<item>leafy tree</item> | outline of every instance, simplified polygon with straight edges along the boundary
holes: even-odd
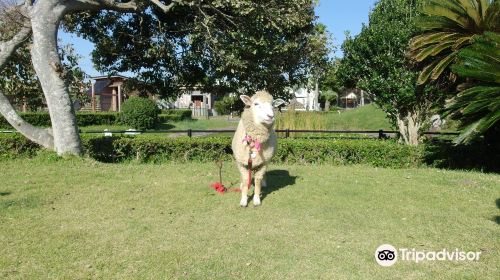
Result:
[[[205,90],[225,92],[237,89],[248,91],[266,88],[275,95],[286,94],[286,88],[307,78],[321,58],[326,56],[326,48],[316,42],[322,42],[315,23],[314,0],[260,0],[256,1],[244,0],[132,0],[126,1],[104,0],[51,0],[37,1],[27,0],[24,4],[3,9],[2,14],[10,14],[15,10],[19,15],[20,23],[0,43],[0,69],[4,68],[6,61],[18,47],[32,35],[31,58],[45,96],[53,127],[48,131],[33,127],[20,118],[3,94],[0,94],[0,111],[9,122],[28,138],[48,148],[56,150],[58,154],[81,154],[82,149],[69,91],[63,80],[63,68],[58,53],[57,32],[62,22],[67,30],[77,33],[97,44],[92,57],[99,71],[115,72],[129,71],[136,74],[135,88],[163,95],[174,95],[180,87],[199,86]]]
[[[285,1],[250,1],[246,0],[212,1],[194,0],[196,1],[172,1],[175,5],[170,8],[168,14],[163,13],[161,6],[151,6],[151,10],[141,10],[132,14],[126,14],[110,11],[80,14],[66,18],[64,23],[66,28],[97,44],[93,54],[93,61],[99,71],[106,72],[132,72],[136,78],[129,80],[129,86],[164,96],[176,95],[181,87],[195,86],[206,91],[222,94],[237,91],[247,93],[266,88],[276,96],[288,95],[287,87],[304,82],[315,66],[322,64],[328,52],[325,41],[326,27],[315,23],[313,0]]]
[[[322,91],[319,97],[319,103],[323,104],[323,107],[325,111],[329,111],[330,109],[331,104],[336,104],[337,99],[338,97],[338,93],[334,91],[330,90],[326,90]]]
[[[447,107],[445,112],[461,122],[461,127],[463,130],[460,135],[456,140],[457,143],[467,142],[479,136],[490,133],[496,135],[496,142],[500,133],[500,36],[498,33],[486,32],[484,35],[476,38],[472,45],[460,51],[457,58],[457,63],[452,66],[452,70],[460,76],[468,79],[468,83],[460,87],[466,88],[458,94]]]
[[[324,91],[326,90],[339,91],[341,90],[343,86],[341,82],[338,77],[337,72],[339,70],[340,62],[341,64],[341,59],[335,58],[328,63],[326,67],[324,75],[322,75],[320,82],[320,89]]]
[[[5,66],[2,73],[0,73],[0,91],[8,96],[18,105],[23,105],[23,109],[30,110],[36,110],[43,106],[45,102],[43,96],[43,92],[31,62],[31,57],[28,50],[29,40],[16,50],[11,59]],[[88,102],[88,97],[84,90],[90,86],[85,81],[88,76],[78,65],[80,57],[76,54],[72,45],[66,45],[61,48],[60,59],[62,62],[63,71],[62,76],[67,86],[72,100],[78,100],[82,103]]]
[[[240,101],[239,97],[237,96],[225,96],[220,100],[218,100],[214,102],[214,106],[217,112],[222,115],[228,115],[233,112],[241,113],[244,109],[244,103]]]
[[[405,55],[409,40],[414,36],[417,30],[413,20],[417,15],[417,0],[380,0],[376,5],[370,15],[368,26],[363,26],[361,33],[354,37],[348,36],[342,47],[344,56],[337,71],[338,80],[345,86],[359,88],[368,92],[372,100],[386,112],[393,123],[399,130],[401,136],[406,144],[418,145],[420,136],[419,131],[427,117],[431,108],[438,100],[439,96],[434,88],[430,86],[420,87],[416,85],[417,71],[408,67],[409,62]]]
[[[23,105],[23,110],[35,110],[43,105],[42,91],[37,79],[36,74],[31,65],[31,58],[26,44],[17,50],[13,55],[12,60],[8,62],[0,76],[0,90],[4,92],[17,105]]]
[[[456,60],[457,55],[461,49],[471,44],[476,36],[483,34],[486,31],[491,31],[500,32],[500,1],[494,0],[426,0],[422,6],[421,10],[422,14],[416,19],[416,23],[420,30],[420,34],[414,37],[411,42],[408,55],[418,62],[422,64],[423,68],[418,78],[418,83],[423,84],[430,80],[436,80],[443,75]],[[449,79],[453,82],[456,78],[452,75]]]
[[[319,97],[319,102],[322,104],[325,111],[329,110],[331,104],[336,103],[338,97],[338,93],[342,90],[343,86],[337,74],[341,60],[339,59],[334,59],[329,62],[326,68],[325,73],[320,81],[320,85],[321,93]]]

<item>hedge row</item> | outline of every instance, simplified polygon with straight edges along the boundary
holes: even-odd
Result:
[[[154,136],[116,137],[89,136],[84,134],[82,140],[86,156],[105,162],[118,162],[133,161],[159,163],[173,161],[178,161],[182,162],[189,161],[212,162],[220,158],[227,160],[231,160],[231,139],[227,137],[179,138],[169,138]],[[274,159],[274,163],[329,164],[343,165],[352,164],[367,164],[378,167],[390,167],[399,168],[419,166],[423,164],[423,152],[421,148],[401,145],[394,142],[374,139],[353,140],[345,139],[329,139],[325,140],[311,139],[280,139],[276,155]],[[33,156],[40,148],[17,134],[0,136],[0,157],[6,157]]]
[[[76,113],[77,123],[79,126],[100,125],[107,125],[116,123],[118,120],[118,113]],[[35,126],[43,127],[47,127],[51,126],[50,116],[48,112],[30,112],[28,113],[20,113],[20,116],[26,121],[31,124]],[[8,129],[12,129],[12,127],[0,114],[0,128]]]
[[[80,126],[103,125],[119,124],[120,119],[119,117],[119,113],[113,112],[102,112],[96,113],[86,112],[76,113],[77,123]],[[34,126],[47,127],[51,126],[50,116],[48,112],[30,112],[28,113],[20,113],[20,116],[26,121]],[[171,121],[178,121],[187,119],[191,119],[191,110],[163,110],[159,117],[160,123],[165,123]],[[12,127],[0,114],[0,128],[5,129],[12,129]]]

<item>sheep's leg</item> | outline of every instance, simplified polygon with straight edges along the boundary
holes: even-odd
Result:
[[[261,186],[264,188],[267,187],[267,183],[266,176],[265,173],[261,182]]]
[[[240,185],[241,195],[240,206],[245,207],[247,206],[248,202],[248,188],[249,190],[248,181],[248,169],[241,165],[238,165],[238,167],[240,171],[241,177],[241,181]]]
[[[265,165],[255,172],[255,186],[253,199],[253,203],[256,207],[257,206],[261,204],[261,200],[260,198],[261,194],[261,190],[262,182],[267,168]]]

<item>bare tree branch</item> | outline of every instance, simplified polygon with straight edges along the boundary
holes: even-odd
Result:
[[[32,141],[43,146],[45,148],[53,150],[54,148],[54,141],[53,136],[50,129],[44,129],[37,127],[35,127],[23,120],[12,106],[6,96],[0,91],[0,112],[13,128]]]
[[[23,26],[29,25],[29,19],[28,14],[31,7],[23,4],[19,5],[13,0],[0,0],[0,35],[1,33],[0,40],[5,40],[6,38],[10,38],[16,34],[17,34],[18,30]]]
[[[176,1],[173,1],[168,5],[163,4],[161,1],[157,0],[150,0],[153,4],[160,8],[164,13],[168,13],[177,3]]]
[[[215,11],[222,16],[235,27],[238,25],[233,21],[234,17],[223,12],[212,4],[213,3],[209,3],[209,5],[211,8],[211,9]]]
[[[25,22],[25,23],[21,29],[13,38],[8,41],[4,42],[0,42],[0,68],[1,70],[9,58],[20,44],[27,40],[31,32],[31,27],[28,18]]]
[[[133,0],[126,2],[120,2],[113,0],[79,0],[75,1],[70,1],[63,4],[71,11],[92,10],[103,10],[107,9],[122,12],[134,12],[138,10],[137,3]]]

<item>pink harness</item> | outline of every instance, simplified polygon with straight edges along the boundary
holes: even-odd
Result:
[[[252,150],[254,147],[258,154],[261,148],[261,142],[253,138],[249,135],[247,133],[243,139],[242,143],[245,143],[250,146],[250,150],[248,162],[248,181],[247,186],[249,190],[251,186],[252,174],[252,158],[256,156]]]

